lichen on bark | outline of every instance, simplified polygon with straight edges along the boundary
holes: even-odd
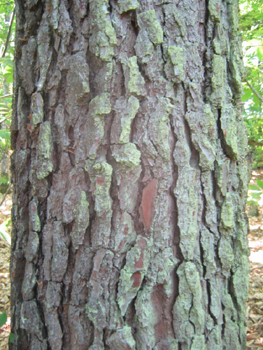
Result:
[[[45,1],[29,0],[17,3],[14,105],[12,128],[12,164],[14,191],[12,246],[12,331],[15,337],[9,349],[100,350],[106,349],[159,350],[242,350],[245,345],[245,302],[247,294],[247,221],[244,213],[250,164],[247,154],[246,133],[242,117],[241,84],[243,71],[238,31],[237,1],[139,0],[107,0]]]

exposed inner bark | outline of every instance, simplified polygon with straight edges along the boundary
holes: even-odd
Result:
[[[14,111],[12,129],[14,199],[12,245],[12,331],[16,337],[9,349],[96,350],[105,349],[170,350],[237,350],[245,347],[245,301],[247,297],[247,221],[244,213],[250,166],[247,156],[246,132],[242,117],[242,85],[241,42],[238,32],[238,1],[210,0],[118,0],[46,0],[17,1],[17,13]]]

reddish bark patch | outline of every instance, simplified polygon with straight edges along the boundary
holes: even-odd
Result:
[[[151,225],[155,208],[154,201],[156,193],[157,182],[159,182],[155,179],[154,179],[143,189],[141,207],[143,220],[146,231],[148,231]]]
[[[143,267],[143,252],[142,250],[139,260],[135,263],[134,268],[137,269],[142,269]]]
[[[153,288],[153,291],[151,295],[151,300],[153,305],[155,309],[155,313],[157,317],[158,321],[155,326],[155,337],[157,342],[160,342],[163,338],[165,341],[169,335],[173,337],[172,323],[172,319],[171,314],[169,311],[169,306],[170,302],[165,292],[164,287],[163,285],[158,285]]]
[[[132,287],[136,288],[140,286],[141,280],[141,273],[139,272],[135,272],[131,277],[132,280],[133,278],[133,283]]]
[[[146,240],[142,237],[138,240],[138,246],[141,250],[141,254],[139,258],[135,263],[134,268],[137,269],[142,269],[143,267],[143,259],[144,255],[143,252],[145,248],[147,243],[146,244]]]
[[[96,181],[97,185],[103,185],[105,181],[105,180],[104,176],[96,176]]]

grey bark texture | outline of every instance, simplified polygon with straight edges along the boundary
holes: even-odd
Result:
[[[12,279],[12,331],[16,337],[9,349],[54,350],[223,350],[239,350],[245,348],[245,305],[248,289],[247,276],[248,270],[247,221],[244,213],[250,165],[248,160],[246,131],[242,118],[242,85],[241,39],[238,34],[238,0],[41,0],[16,0],[16,48],[13,122],[12,127],[12,165],[14,192],[11,275]]]

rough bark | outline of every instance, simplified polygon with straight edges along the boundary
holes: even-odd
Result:
[[[238,0],[232,0],[110,0],[31,0],[17,1],[16,60],[14,112],[12,128],[14,196],[12,246],[12,331],[16,338],[10,349],[54,350],[147,349],[162,350],[236,350],[245,348],[245,301],[247,297],[247,221],[244,213],[249,172],[246,132],[242,118],[242,85],[241,42],[238,32]]]

